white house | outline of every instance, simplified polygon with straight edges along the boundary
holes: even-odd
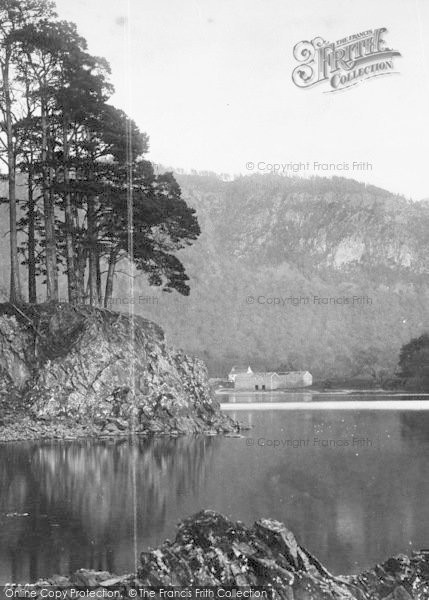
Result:
[[[228,376],[228,381],[234,383],[236,379],[237,375],[249,375],[253,374],[253,372],[250,366],[247,367],[243,366],[233,366]]]

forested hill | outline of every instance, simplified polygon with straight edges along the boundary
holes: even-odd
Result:
[[[187,203],[196,209],[202,232],[200,239],[181,255],[191,279],[190,298],[155,293],[159,303],[138,306],[143,312],[161,323],[176,343],[203,356],[214,374],[226,373],[233,363],[248,363],[261,368],[274,368],[282,365],[295,369],[310,369],[317,377],[346,376],[363,374],[382,375],[384,370],[394,371],[401,344],[429,328],[428,259],[429,204],[409,201],[382,189],[341,178],[320,178],[306,179],[256,175],[225,182],[213,175],[176,175]],[[364,298],[351,304],[325,304],[314,299],[314,295],[320,298]],[[294,304],[290,297],[310,299]],[[285,299],[285,304],[273,304],[278,299]]]
[[[134,299],[136,312],[161,324],[171,342],[205,359],[212,375],[225,375],[235,363],[248,363],[257,368],[309,369],[316,377],[371,375],[378,377],[393,371],[397,363],[401,345],[429,330],[428,258],[429,203],[410,201],[384,190],[342,178],[320,178],[306,179],[256,175],[225,181],[213,175],[176,175],[187,204],[196,209],[202,233],[194,245],[178,253],[190,277],[191,294],[188,298],[147,286],[142,276],[136,277]],[[129,278],[118,274],[112,309],[127,310],[129,301]],[[7,222],[3,222],[3,232],[7,232]]]

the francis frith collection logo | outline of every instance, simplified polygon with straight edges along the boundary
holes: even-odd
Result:
[[[293,69],[292,77],[293,81],[298,87],[307,88],[323,82],[329,83],[331,89],[325,91],[333,92],[352,87],[358,83],[371,78],[395,73],[394,68],[394,58],[401,56],[400,52],[387,47],[383,36],[386,32],[387,28],[379,28],[352,35],[334,42],[328,42],[319,36],[310,41],[301,41],[294,46],[293,53],[294,57],[300,64]]]

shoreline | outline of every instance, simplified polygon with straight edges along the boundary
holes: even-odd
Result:
[[[102,426],[92,423],[83,424],[69,419],[57,419],[50,421],[33,417],[25,413],[23,406],[12,407],[10,401],[3,416],[0,403],[0,445],[8,443],[53,441],[106,440],[117,440],[138,437],[148,438],[153,437],[166,437],[175,438],[190,435],[238,437],[250,427],[236,422],[234,430],[229,427],[208,428],[193,432],[173,429],[168,426],[163,427],[156,424],[148,429],[131,431],[126,423],[116,418],[108,419]],[[405,410],[416,411],[429,409],[429,393],[420,393],[398,392],[391,394],[384,390],[373,394],[374,400],[358,400],[364,393],[357,393],[353,389],[346,392],[313,392],[319,399],[313,402],[309,401],[261,402],[221,402],[220,407],[222,414],[237,410],[363,410]],[[289,392],[277,391],[226,393],[214,392],[215,396],[258,397],[262,395],[266,398],[272,395],[278,397],[288,394],[303,395],[307,392]],[[338,400],[328,401],[322,398],[333,395],[345,397],[344,403]],[[381,400],[385,394],[390,397],[395,396],[394,400]]]
[[[30,417],[25,417],[20,421],[14,424],[0,427],[0,445],[14,443],[53,441],[74,442],[82,440],[91,440],[95,441],[128,439],[137,438],[169,438],[174,439],[186,436],[203,436],[212,437],[216,436],[233,437],[240,437],[240,432],[249,428],[238,425],[235,430],[225,429],[214,430],[208,429],[195,432],[187,432],[176,430],[166,430],[126,431],[105,431],[93,424],[84,426],[79,424],[70,425],[65,423],[42,423],[38,421],[32,421]]]
[[[220,388],[214,391],[215,395],[223,396],[227,395],[234,396],[262,395],[266,396],[271,395],[279,395],[279,396],[291,394],[312,394],[318,396],[333,396],[337,395],[352,396],[372,396],[378,396],[383,395],[403,397],[429,396],[429,392],[424,392],[404,390],[398,391],[399,390],[377,389],[363,389],[343,388],[329,390],[329,389],[300,388],[292,389],[293,388],[270,390],[250,390],[246,391],[242,390],[236,390],[233,388]]]
[[[407,412],[416,411],[424,411],[429,410],[429,399],[425,400],[409,400],[403,401],[399,400],[395,401],[388,400],[360,401],[356,400],[343,402],[337,401],[297,402],[236,402],[222,403],[220,408],[224,411],[251,410],[270,410],[321,411],[325,410],[336,411],[361,411],[365,410],[376,411],[403,411]]]

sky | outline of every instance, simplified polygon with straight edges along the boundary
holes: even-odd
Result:
[[[106,57],[112,66],[111,80],[117,89],[111,103],[125,110],[150,137],[149,159],[166,166],[233,174],[270,171],[268,165],[309,162],[309,168],[299,172],[303,175],[344,175],[382,187],[415,200],[429,198],[429,41],[425,32],[429,30],[429,2],[425,0],[315,0],[306,2],[295,0],[85,0],[57,0],[58,13],[63,18],[77,23],[79,31],[87,39],[91,53]],[[330,84],[322,83],[308,89],[299,88],[292,81],[291,74],[297,63],[293,56],[294,44],[320,36],[329,42],[379,27],[386,27],[385,44],[402,54],[394,60],[396,74],[369,79],[347,90],[327,94]],[[320,167],[316,170],[313,163],[349,165],[349,170]],[[369,163],[364,170],[353,170],[353,162]]]

